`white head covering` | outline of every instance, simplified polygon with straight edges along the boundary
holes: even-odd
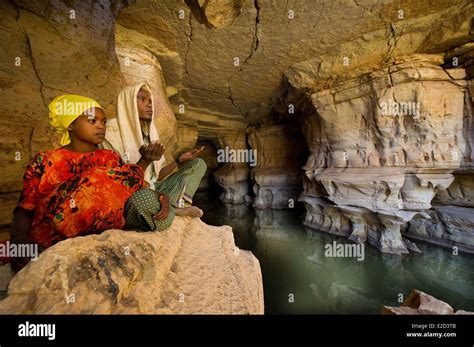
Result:
[[[137,103],[137,97],[138,93],[141,88],[149,92],[153,101],[153,95],[151,89],[147,84],[143,83],[124,88],[119,94],[117,101],[117,117],[109,120],[107,126],[106,138],[109,142],[119,153],[121,157],[126,163],[135,164],[140,158],[139,148],[144,144],[141,128]],[[161,169],[165,164],[164,154],[159,161],[155,161],[146,169],[144,178],[146,182],[150,183],[150,188],[154,189],[154,183]],[[155,111],[154,112],[154,101],[152,106],[153,112],[149,127],[150,141],[156,141],[160,139],[154,123]],[[155,169],[155,178],[151,181],[151,176],[152,164]]]

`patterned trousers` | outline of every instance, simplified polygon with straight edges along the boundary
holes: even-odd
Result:
[[[155,190],[165,194],[169,197],[169,213],[167,218],[162,220],[156,220],[152,217],[162,208],[156,192],[150,189],[143,189],[139,190],[132,195],[126,203],[124,212],[126,223],[124,229],[146,231],[160,231],[169,227],[173,222],[175,215],[175,208],[184,207],[192,203],[192,199],[207,168],[205,163],[202,159],[198,158],[187,162],[176,172],[155,184]]]

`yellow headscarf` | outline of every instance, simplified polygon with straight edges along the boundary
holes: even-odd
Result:
[[[62,146],[68,145],[71,141],[67,128],[70,124],[84,112],[93,107],[103,109],[98,102],[89,98],[77,95],[62,95],[55,98],[48,106],[49,112],[49,120],[51,125],[55,128],[58,133],[63,134],[60,142]]]

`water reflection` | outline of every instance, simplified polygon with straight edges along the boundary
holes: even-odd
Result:
[[[325,245],[335,242],[345,244],[351,242],[346,239],[313,230],[302,225],[303,210],[299,207],[293,210],[257,210],[245,205],[227,205],[214,198],[201,195],[194,201],[205,211],[204,222],[214,225],[230,225],[233,229],[237,246],[252,251],[260,262],[263,276],[266,313],[310,313],[314,314],[379,313],[382,305],[401,305],[398,301],[400,293],[405,297],[415,288],[423,291],[449,303],[456,310],[461,308],[470,311],[474,311],[474,257],[470,255],[453,255],[450,250],[419,242],[415,242],[423,253],[404,256],[384,255],[371,247],[365,247],[365,261],[359,261],[355,258],[331,258],[325,256]]]

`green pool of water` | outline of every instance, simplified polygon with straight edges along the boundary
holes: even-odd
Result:
[[[195,198],[195,203],[204,210],[203,220],[210,225],[230,225],[233,229],[237,246],[250,251],[259,259],[263,277],[266,313],[315,314],[347,314],[351,313],[378,314],[383,305],[399,306],[412,290],[416,288],[450,304],[455,310],[460,309],[474,311],[474,256],[463,254],[453,255],[450,249],[415,241],[422,253],[403,256],[385,255],[370,246],[365,246],[365,256],[363,262],[353,258],[325,257],[325,245],[334,243],[352,243],[346,239],[305,227],[302,223],[304,211],[301,206],[291,210],[258,210],[246,205],[226,205],[216,198],[201,194]]]

